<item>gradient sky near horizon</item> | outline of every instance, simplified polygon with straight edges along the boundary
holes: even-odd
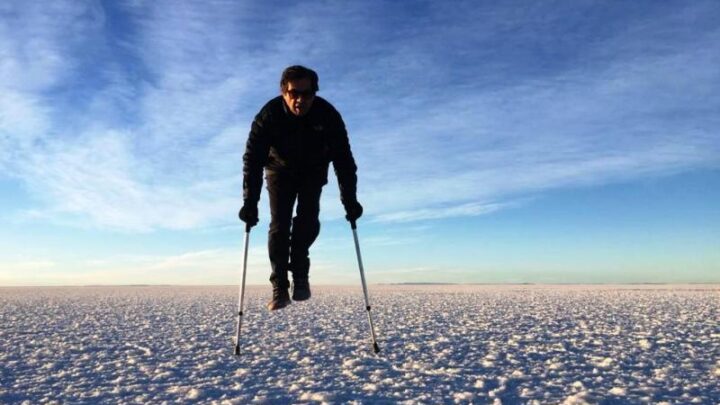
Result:
[[[359,199],[366,209],[358,229],[369,283],[408,282],[547,283],[720,282],[720,3],[715,1],[623,2],[577,1],[314,1],[18,1],[1,2],[0,8],[0,286],[114,284],[237,284],[241,271],[243,228],[235,215],[241,203],[241,158],[252,117],[267,100],[277,95],[280,71],[290,64],[304,64],[320,73],[320,95],[332,102],[344,116],[359,169]],[[325,284],[359,284],[351,232],[344,218],[333,178],[322,194],[322,232],[312,251],[312,282]],[[247,282],[267,285],[267,196],[264,190],[260,204],[261,223],[252,233]]]

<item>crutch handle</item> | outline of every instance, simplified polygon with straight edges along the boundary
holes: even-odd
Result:
[[[245,232],[248,233],[249,233],[252,227],[251,225],[247,224],[246,223]]]
[[[350,221],[351,227],[354,231],[355,230],[357,229],[356,220],[352,220]]]

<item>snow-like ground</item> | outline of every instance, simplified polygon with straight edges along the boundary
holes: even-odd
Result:
[[[225,404],[266,403],[501,403],[720,403],[720,286],[374,286],[370,286],[372,308],[382,353],[372,354],[361,288],[316,286],[312,300],[270,314],[264,307],[270,287],[248,287],[241,358],[233,356],[237,289],[229,287],[142,287],[0,288],[0,403],[178,403],[195,402]]]

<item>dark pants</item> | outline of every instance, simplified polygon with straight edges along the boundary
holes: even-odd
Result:
[[[288,272],[293,272],[293,279],[307,278],[310,266],[309,249],[318,236],[320,229],[319,215],[321,191],[325,182],[310,178],[301,178],[287,174],[279,173],[267,173],[266,181],[269,198],[271,217],[269,228],[268,241],[269,256],[272,268],[270,280],[274,287],[289,288]],[[293,219],[293,208],[295,208],[295,216]]]

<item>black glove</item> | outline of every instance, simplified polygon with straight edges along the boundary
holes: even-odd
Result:
[[[257,204],[253,204],[251,203],[245,202],[243,206],[239,212],[239,218],[243,221],[249,226],[251,227],[255,226],[258,222],[258,211]]]
[[[346,214],[346,219],[351,222],[355,221],[361,217],[363,212],[363,208],[360,203],[356,200],[351,200],[344,203]]]

